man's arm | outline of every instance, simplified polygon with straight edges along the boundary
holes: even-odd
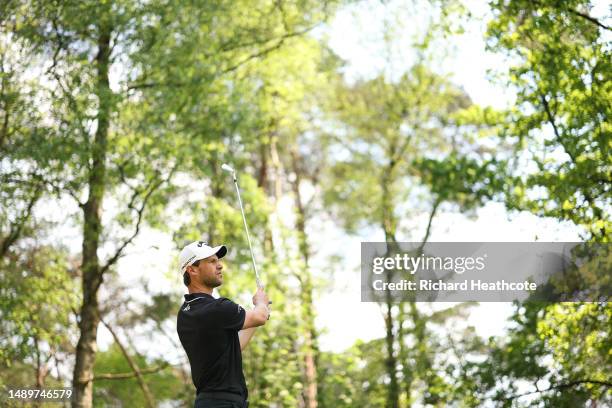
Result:
[[[238,332],[241,350],[244,350],[255,332],[255,328],[264,325],[269,318],[269,306],[268,308],[269,300],[263,289],[258,289],[253,299],[255,306],[253,310],[246,311],[245,320],[242,329]]]
[[[246,311],[244,323],[242,329],[248,329],[258,327],[263,325],[267,322],[269,314],[268,306],[262,303],[258,303],[253,310]]]
[[[244,329],[239,331],[238,333],[241,351],[244,350],[251,339],[255,331],[256,327],[251,327],[253,328]]]

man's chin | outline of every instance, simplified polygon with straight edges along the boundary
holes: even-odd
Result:
[[[206,282],[203,283],[208,287],[213,288],[215,288],[221,286],[223,282],[223,279],[221,278],[217,278],[217,279]]]

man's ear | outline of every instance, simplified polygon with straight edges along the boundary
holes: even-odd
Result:
[[[186,267],[186,271],[190,276],[197,273],[197,272],[193,266],[194,265],[190,265]]]

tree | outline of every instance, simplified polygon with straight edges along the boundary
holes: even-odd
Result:
[[[242,66],[280,48],[287,39],[304,33],[327,12],[328,4],[318,4],[313,8],[310,4],[290,5],[280,2],[260,8],[234,2],[204,3],[190,7],[170,1],[141,2],[77,2],[45,3],[24,1],[12,3],[4,27],[11,30],[21,47],[42,58],[43,73],[52,84],[43,88],[50,97],[48,116],[59,136],[50,142],[61,147],[65,161],[52,156],[59,165],[55,176],[63,193],[73,197],[82,210],[82,281],[83,301],[79,318],[80,337],[77,347],[73,384],[75,389],[75,406],[91,406],[92,375],[96,349],[96,332],[100,320],[98,294],[105,275],[116,263],[139,232],[144,222],[160,225],[161,210],[171,190],[168,183],[179,167],[188,171],[207,140],[220,140],[214,131],[225,127],[228,122],[220,114],[227,112],[228,98],[212,97],[210,104],[200,102],[201,96],[219,95],[234,87],[238,93],[242,88],[236,78],[228,76]],[[108,223],[102,220],[106,211],[103,203],[112,199],[127,205]],[[98,251],[112,232],[121,234],[109,256],[101,259]],[[112,75],[113,69],[120,69],[117,79]]]
[[[307,224],[314,215],[313,205],[317,195],[306,198],[303,192],[305,187],[311,187],[318,190],[318,174],[324,164],[317,159],[325,155],[317,151],[322,147],[311,140],[309,149],[306,135],[316,131],[316,126],[312,123],[318,100],[325,92],[325,86],[331,77],[335,77],[334,66],[327,61],[334,59],[321,43],[311,38],[291,39],[290,46],[284,52],[268,55],[263,66],[249,71],[249,75],[254,82],[259,84],[257,95],[253,102],[254,108],[259,114],[258,129],[261,133],[259,140],[258,185],[266,192],[273,207],[268,223],[265,246],[267,252],[275,253],[274,249],[279,247],[285,250],[284,258],[289,259],[286,278],[297,281],[297,294],[299,301],[300,321],[297,347],[299,354],[304,386],[302,391],[303,407],[317,408],[317,332],[315,326],[316,311],[314,303],[315,275],[311,270],[312,247],[306,231]],[[295,220],[290,222],[279,217],[281,200],[289,191],[292,197]],[[273,236],[279,237],[275,243]]]
[[[382,76],[340,88],[337,95],[338,103],[330,113],[335,117],[333,138],[337,143],[338,154],[332,161],[326,181],[325,201],[334,216],[348,232],[355,232],[360,228],[374,227],[382,231],[387,242],[394,245],[400,235],[425,243],[429,237],[433,220],[443,202],[455,203],[463,210],[471,210],[491,198],[499,187],[495,178],[490,176],[496,172],[483,157],[486,149],[480,151],[469,143],[476,137],[469,134],[464,127],[479,126],[490,133],[492,128],[480,116],[470,112],[481,112],[460,89],[422,65],[416,65],[395,83]],[[422,315],[413,303],[407,313],[403,303],[396,307],[388,292],[385,303],[386,348],[386,375],[389,380],[386,407],[400,406],[399,358],[403,367],[402,374],[406,404],[411,404],[413,383],[419,375],[426,382],[428,336],[425,327],[426,317]],[[427,213],[427,224],[422,236],[406,233],[406,226],[400,225],[400,220],[416,214],[416,209]],[[409,318],[413,326],[413,338],[420,349],[419,357],[410,365],[406,354],[403,321]],[[410,199],[414,205],[405,205]]]
[[[465,320],[472,304],[465,303],[437,311],[419,312],[424,315],[416,322],[428,322],[419,326],[404,326],[404,339],[411,350],[400,361],[402,365],[408,364],[415,378],[410,387],[418,388],[421,395],[420,403],[433,406],[446,406],[463,403],[467,406],[478,406],[473,399],[473,388],[468,387],[470,361],[481,361],[486,355],[487,350],[482,340],[476,335],[473,327],[465,325]],[[358,341],[351,347],[341,352],[327,352],[321,353],[319,368],[321,378],[326,378],[320,388],[320,399],[322,407],[384,407],[388,405],[388,391],[389,379],[386,366],[386,338],[380,338],[368,342]],[[419,336],[420,330],[427,339],[426,355],[422,355],[424,350],[413,336]],[[420,367],[418,359],[429,362],[427,367]],[[409,404],[404,394],[400,400],[404,404]],[[413,391],[413,401],[417,399],[417,393]]]
[[[23,236],[32,234],[34,219],[33,215],[35,207],[45,193],[53,193],[56,180],[49,177],[56,167],[48,159],[49,155],[62,157],[56,146],[45,143],[45,136],[53,134],[53,129],[45,123],[44,118],[35,102],[40,96],[33,80],[28,78],[26,73],[28,65],[34,64],[33,58],[15,44],[13,35],[3,29],[0,35],[0,152],[2,159],[0,166],[0,198],[3,211],[0,214],[0,257],[4,258]],[[3,28],[7,22],[0,21]],[[4,6],[9,10],[10,2]]]
[[[553,305],[531,302],[518,306],[511,319],[512,324],[506,336],[498,338],[490,338],[487,344],[488,358],[481,362],[473,362],[468,368],[469,386],[473,391],[473,395],[479,403],[490,400],[503,407],[526,406],[549,406],[570,407],[609,402],[609,382],[603,374],[609,365],[605,360],[606,339],[609,335],[609,307],[604,304],[564,303]]]
[[[74,280],[75,269],[66,253],[66,249],[43,244],[37,241],[43,239],[43,231],[39,229],[37,237],[27,237],[33,244],[26,247],[21,245],[18,251],[12,250],[0,261],[0,278],[3,284],[0,288],[0,369],[5,373],[14,369],[13,382],[6,385],[43,388],[49,384],[61,384],[61,378],[59,369],[52,375],[53,368],[57,368],[74,350],[71,342],[75,335],[72,315],[79,302],[78,292]],[[27,375],[21,380],[17,374],[25,371]],[[3,381],[11,376],[0,375]]]
[[[507,197],[508,207],[572,222],[586,230],[588,239],[609,242],[610,229],[610,176],[611,172],[610,137],[611,91],[609,74],[612,70],[609,45],[605,39],[612,29],[606,22],[589,15],[592,3],[587,0],[559,1],[539,1],[506,0],[489,2],[496,17],[489,23],[487,34],[490,49],[505,54],[509,61],[508,70],[502,73],[507,86],[516,90],[516,105],[507,112],[501,137],[514,142],[518,158],[514,167],[519,167],[517,186]],[[535,164],[526,169],[520,164],[526,161]]]
[[[610,164],[609,141],[610,91],[607,78],[610,66],[609,48],[605,41],[605,34],[611,29],[604,21],[590,15],[591,1],[560,2],[556,1],[492,1],[490,5],[495,14],[487,33],[490,48],[506,54],[511,62],[504,76],[506,84],[517,91],[516,105],[506,113],[499,134],[502,141],[514,143],[514,149],[521,162],[528,161],[535,164],[532,168],[508,167],[507,172],[514,175],[515,189],[505,190],[506,203],[509,208],[529,211],[539,215],[570,221],[586,230],[585,240],[608,242],[610,234],[609,205],[609,182]],[[555,406],[566,407],[609,402],[609,384],[601,374],[600,367],[604,366],[601,345],[609,336],[610,306],[606,303],[571,303],[547,304],[530,302],[518,305],[511,319],[513,325],[504,339],[490,339],[491,357],[482,363],[472,365],[471,386],[476,386],[481,401],[490,399],[504,406]]]

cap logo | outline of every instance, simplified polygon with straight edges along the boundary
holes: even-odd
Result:
[[[203,245],[207,245],[207,243],[203,241],[198,241],[197,247],[202,247]]]
[[[185,268],[196,256],[194,255],[188,259],[183,265],[182,268]]]

